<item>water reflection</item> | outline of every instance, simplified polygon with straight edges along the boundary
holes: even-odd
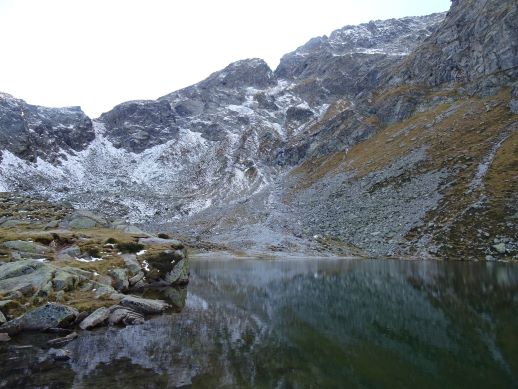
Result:
[[[13,344],[0,346],[1,373],[0,387],[22,386],[75,387],[178,387],[191,384],[196,387],[437,387],[518,387],[518,267],[508,264],[338,260],[287,260],[283,261],[231,260],[214,259],[194,261],[187,296],[171,292],[170,299],[186,305],[182,312],[152,319],[142,325],[119,329],[111,328],[85,333],[67,347],[71,353],[71,361],[59,365],[44,362],[45,349],[38,347],[38,336],[20,338],[17,343],[36,344],[33,348],[15,348]]]

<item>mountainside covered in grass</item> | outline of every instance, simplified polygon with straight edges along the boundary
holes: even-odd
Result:
[[[239,60],[194,85],[152,101],[131,101],[119,105],[92,121],[76,108],[58,109],[35,107],[6,94],[0,95],[0,190],[43,195],[57,201],[67,200],[75,206],[99,211],[153,228],[166,228],[193,241],[208,241],[245,251],[296,252],[390,256],[404,255],[461,259],[515,259],[518,254],[518,154],[517,145],[518,83],[518,4],[511,0],[457,0],[448,13],[375,22],[341,28],[330,35],[316,38],[283,57],[274,71],[261,59]]]

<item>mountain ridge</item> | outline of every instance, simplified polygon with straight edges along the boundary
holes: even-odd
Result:
[[[315,38],[284,56],[275,71],[259,58],[234,62],[198,83],[153,100],[124,102],[91,122],[88,141],[56,143],[63,146],[42,147],[29,136],[30,128],[25,129],[26,149],[9,144],[10,136],[1,138],[0,189],[40,194],[156,228],[165,226],[177,234],[251,250],[278,252],[302,251],[341,254],[436,256],[461,255],[468,258],[513,257],[517,245],[512,202],[517,194],[506,189],[505,195],[486,193],[486,181],[500,162],[510,168],[497,174],[515,185],[512,151],[516,135],[513,123],[518,104],[515,65],[518,61],[516,27],[517,5],[511,1],[464,0],[453,3],[449,13],[372,22],[356,26],[346,26],[324,37]],[[466,238],[474,248],[467,248],[455,218],[462,219],[475,203],[488,212],[487,230]],[[24,123],[12,106],[27,104],[1,95],[0,109]],[[496,253],[491,240],[503,240],[510,250]],[[471,85],[464,86],[454,66],[457,62]],[[45,111],[34,110],[34,121],[45,122]],[[61,128],[57,119],[45,132],[50,135]],[[471,202],[457,209],[462,191]],[[441,146],[439,135],[450,142]],[[470,75],[481,73],[483,81]],[[25,150],[38,150],[29,155]]]

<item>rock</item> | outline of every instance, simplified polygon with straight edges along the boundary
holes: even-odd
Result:
[[[129,285],[132,286],[133,286],[140,282],[144,277],[144,273],[141,271],[134,276],[129,279]]]
[[[486,255],[485,259],[487,260],[485,261],[494,261],[497,259],[491,255]]]
[[[146,274],[146,278],[151,281],[165,280],[168,274],[173,271],[177,262],[181,261],[185,258],[183,251],[179,250],[165,250],[157,254],[147,255],[143,258],[148,265],[145,269]]]
[[[55,220],[52,220],[46,224],[45,229],[53,229],[58,227],[59,225],[59,221]]]
[[[56,270],[54,277],[52,281],[54,289],[57,291],[63,291],[61,290],[68,291],[73,290],[79,282],[79,278],[77,276],[66,271]]]
[[[32,310],[17,318],[6,323],[0,327],[0,332],[6,332],[10,335],[18,333],[22,331],[43,331],[55,327],[65,327],[73,323],[79,313],[76,309],[65,305],[54,303],[47,303],[47,304]]]
[[[184,308],[186,304],[187,294],[187,288],[183,287],[168,287],[161,292],[167,297],[167,301],[171,302],[176,309],[180,310]]]
[[[2,325],[7,322],[7,320],[3,313],[0,310],[0,325]]]
[[[89,316],[89,313],[85,311],[81,312],[80,312],[76,319],[74,323],[75,325],[79,325],[85,318]]]
[[[501,254],[505,254],[506,252],[506,244],[504,243],[499,243],[492,246],[497,252]]]
[[[97,299],[107,295],[111,295],[117,291],[112,287],[108,285],[100,284],[99,284],[91,291],[94,291]]]
[[[0,266],[0,294],[7,295],[14,292],[19,292],[23,295],[29,294],[34,291],[38,290],[47,295],[51,291],[52,287],[51,281],[53,276],[54,268],[44,263],[33,260],[23,260],[21,261],[8,263]]]
[[[107,308],[101,307],[96,310],[82,321],[79,326],[84,330],[88,330],[103,324],[105,323],[109,316],[110,312]]]
[[[38,243],[26,241],[16,240],[14,241],[7,241],[2,244],[4,247],[22,252],[43,255],[50,254],[52,250],[48,247]]]
[[[165,277],[165,281],[172,285],[186,285],[189,281],[189,262],[187,259],[183,259],[176,263],[175,264],[173,270],[168,273]]]
[[[147,299],[129,295],[122,299],[120,303],[123,306],[128,307],[140,313],[145,314],[156,314],[164,312],[164,311],[171,306],[165,302],[161,300],[157,300]]]
[[[110,270],[109,275],[112,277],[113,281],[113,286],[116,290],[120,291],[124,291],[128,289],[129,285],[128,274],[128,269],[117,268],[115,269]]]
[[[140,238],[139,241],[140,244],[149,245],[169,245],[176,249],[183,249],[184,245],[179,241],[175,239],[165,239],[154,237],[149,237],[147,238]]]
[[[127,268],[128,268],[130,276],[134,276],[141,272],[141,266],[139,262],[137,261],[136,256],[135,254],[123,254],[122,257],[124,261]]]
[[[56,361],[68,361],[70,358],[69,353],[70,355],[69,351],[62,349],[56,349],[52,348],[48,351],[47,356],[50,358]]]
[[[64,222],[62,223],[64,227],[72,229],[88,229],[98,227],[107,227],[110,225],[104,217],[85,210],[76,210],[72,215],[68,216]]]
[[[70,333],[70,334],[63,337],[58,338],[47,341],[47,345],[54,347],[61,347],[67,344],[78,337],[78,334],[75,332]]]
[[[143,315],[129,308],[118,305],[110,307],[110,311],[109,320],[110,325],[117,325],[121,324],[128,325],[137,324],[141,324],[145,321]]]
[[[135,226],[123,224],[119,224],[114,226],[115,229],[122,231],[129,234],[137,235],[146,237],[150,235],[139,228]]]
[[[7,333],[1,333],[0,331],[0,342],[6,342],[11,340],[11,339]]]
[[[62,249],[58,254],[57,252],[56,258],[59,260],[68,260],[73,259],[80,256],[81,254],[81,249],[76,245],[75,245]]]

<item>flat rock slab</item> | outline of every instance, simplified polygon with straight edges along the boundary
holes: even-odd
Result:
[[[134,296],[127,296],[121,300],[120,305],[130,308],[135,311],[144,314],[156,314],[164,312],[164,311],[171,306],[164,301],[160,300],[147,299]]]
[[[105,307],[101,307],[95,311],[83,320],[80,324],[80,328],[84,330],[88,330],[101,325],[105,323],[108,319],[110,313],[109,309]]]

